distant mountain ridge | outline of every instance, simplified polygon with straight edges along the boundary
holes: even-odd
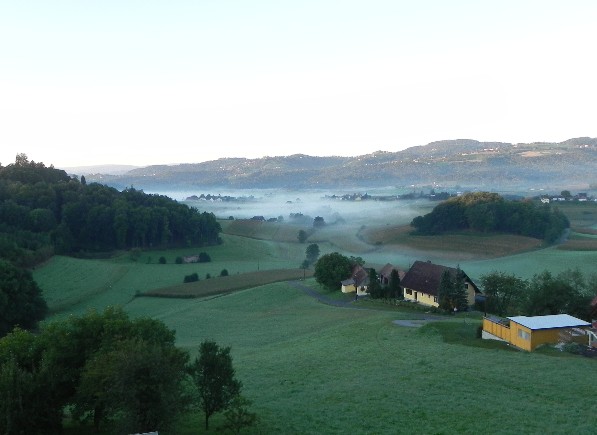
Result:
[[[446,140],[433,142],[423,146],[416,146],[397,152],[379,151],[369,154],[352,157],[318,157],[299,154],[289,156],[267,157],[257,159],[235,158],[224,158],[208,162],[173,165],[156,165],[134,169],[120,175],[84,174],[88,181],[95,181],[121,188],[132,185],[139,188],[152,189],[169,186],[247,188],[331,188],[428,185],[492,186],[505,188],[526,186],[541,187],[555,186],[559,188],[575,186],[588,188],[589,184],[597,184],[597,138],[581,137],[558,143],[544,143],[515,144],[500,142],[481,142],[469,139]]]

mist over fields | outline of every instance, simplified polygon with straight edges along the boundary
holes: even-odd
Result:
[[[259,189],[236,190],[226,189],[216,189],[208,191],[192,191],[182,190],[147,192],[165,195],[203,211],[213,212],[219,219],[227,219],[231,216],[235,219],[250,219],[256,216],[263,216],[266,220],[282,216],[284,222],[290,222],[290,215],[300,213],[309,218],[323,217],[326,223],[330,224],[343,221],[348,224],[364,224],[383,221],[402,224],[407,224],[420,213],[421,207],[430,209],[436,204],[427,199],[413,200],[397,200],[396,196],[405,192],[395,189],[370,191],[362,190],[313,190]],[[359,200],[344,200],[339,197],[346,194],[366,194],[376,197],[385,196],[384,200],[375,199]],[[191,196],[200,194],[235,198],[232,200],[186,200]]]

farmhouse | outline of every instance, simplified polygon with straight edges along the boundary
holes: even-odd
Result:
[[[522,316],[509,317],[505,319],[494,317],[484,317],[482,337],[486,339],[492,339],[504,341],[514,346],[530,352],[540,345],[548,343],[556,343],[566,341],[587,342],[587,332],[591,325],[590,323],[566,314],[558,314],[532,317]]]
[[[438,300],[440,283],[442,275],[446,271],[455,276],[457,269],[441,265],[437,265],[430,262],[416,261],[407,272],[401,282],[405,300],[415,301],[425,305],[437,307],[439,306]],[[464,273],[464,278],[467,294],[468,304],[473,305],[475,301],[475,295],[480,292],[478,288],[468,276]]]
[[[193,255],[191,256],[184,256],[183,259],[183,263],[187,264],[188,263],[198,263],[199,261],[199,255]]]
[[[341,292],[346,293],[356,292],[358,296],[366,295],[368,290],[369,280],[369,276],[366,270],[360,265],[356,264],[353,268],[351,273],[351,277],[341,282]]]

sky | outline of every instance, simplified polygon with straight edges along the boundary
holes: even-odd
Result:
[[[560,141],[579,136],[597,137],[597,58],[595,54],[597,1],[380,0],[268,0],[101,0],[0,0],[0,164],[13,163],[18,152],[27,154],[30,160],[60,167],[107,164],[151,165],[200,162],[225,157],[253,158],[298,154],[355,156],[378,151],[396,151],[437,140],[462,138],[510,142]]]

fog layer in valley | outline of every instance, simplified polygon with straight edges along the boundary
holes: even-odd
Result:
[[[285,222],[289,221],[291,214],[299,213],[312,218],[323,217],[326,223],[343,222],[352,225],[365,225],[369,223],[379,223],[405,224],[421,213],[421,207],[432,207],[432,203],[424,198],[419,201],[397,200],[396,196],[404,192],[395,189],[368,191],[292,190],[255,189],[251,190],[171,191],[149,192],[165,195],[199,210],[214,213],[218,218],[227,219],[231,216],[235,219],[249,219],[255,216],[263,216],[266,220],[282,217]],[[206,196],[210,195],[210,199],[186,200],[193,196],[200,197],[202,194]],[[359,199],[363,194],[367,194],[374,199]],[[340,199],[345,195],[355,195],[350,199]]]

